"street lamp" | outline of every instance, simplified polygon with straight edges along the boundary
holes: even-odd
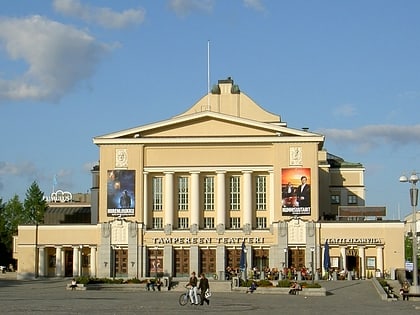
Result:
[[[315,248],[311,247],[311,267],[312,276],[311,278],[313,284],[314,282],[315,273],[314,262],[314,254]]]
[[[413,172],[409,178],[403,174],[399,179],[400,182],[408,182],[411,184],[410,191],[410,198],[412,209],[412,249],[413,271],[413,291],[419,292],[418,285],[418,269],[417,254],[418,248],[417,241],[416,220],[417,222],[416,215],[416,208],[418,200],[418,189],[416,185],[419,180],[419,178],[416,172]]]

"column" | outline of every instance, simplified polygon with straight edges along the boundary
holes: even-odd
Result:
[[[275,206],[274,202],[275,198],[275,184],[274,171],[269,171],[269,193],[267,197],[268,198],[269,210],[269,216],[267,224],[270,225],[271,225],[274,220],[275,216]]]
[[[243,201],[244,205],[243,210],[243,223],[242,225],[245,232],[245,234],[250,234],[252,229],[252,171],[243,171],[243,177],[244,187],[242,197],[243,195]]]
[[[144,172],[143,175],[143,221],[146,226],[148,225],[149,218],[148,215],[148,172]]]
[[[96,253],[97,249],[96,246],[92,246],[90,249],[90,268],[89,275],[92,277],[96,277]]]
[[[223,234],[226,224],[225,219],[226,221],[226,189],[225,178],[226,172],[224,171],[218,171],[216,172],[217,176],[217,188],[216,203],[217,207],[216,212],[216,224],[217,230],[219,234]]]
[[[40,277],[44,277],[45,275],[46,266],[45,265],[45,248],[44,246],[40,246],[39,248],[38,271],[38,276]]]
[[[73,249],[73,277],[81,276],[80,275],[79,271],[80,269],[79,267],[80,263],[80,253],[79,248],[78,246],[74,246]]]
[[[346,248],[345,246],[341,246],[340,249],[340,253],[342,260],[342,269],[346,271],[347,271],[346,256]]]
[[[164,216],[165,222],[164,221],[165,228],[165,232],[170,234],[170,231],[171,233],[174,222],[173,223],[174,215],[174,173],[172,172],[165,172],[165,195],[164,206],[165,212]]]
[[[366,277],[365,271],[366,273],[365,264],[365,247],[359,245],[358,250],[360,261],[360,269],[359,267],[360,273],[360,278],[365,279]]]
[[[57,246],[56,249],[56,276],[59,277],[64,276],[64,274],[62,272],[62,266],[64,265],[62,259],[62,248],[61,246]]]
[[[200,202],[199,183],[199,172],[191,172],[191,194],[190,192],[191,200],[191,216],[190,221],[191,219],[190,226],[192,227],[193,231],[198,231],[199,223],[199,211],[200,207],[199,200]]]
[[[382,274],[383,274],[384,270],[383,263],[383,246],[377,246],[376,251],[377,249],[376,260],[377,260],[376,264],[376,268],[379,269]]]

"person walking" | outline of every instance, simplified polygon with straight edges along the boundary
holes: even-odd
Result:
[[[199,286],[201,298],[201,301],[200,305],[203,305],[205,301],[206,302],[208,306],[210,301],[208,298],[210,296],[208,295],[210,291],[209,282],[205,275],[205,273],[201,273],[200,277]]]

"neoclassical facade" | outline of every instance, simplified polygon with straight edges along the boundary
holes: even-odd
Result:
[[[292,129],[277,115],[266,111],[245,94],[229,79],[218,81],[211,91],[184,113],[166,120],[95,137],[92,142],[99,147],[99,165],[92,170],[91,219],[90,224],[45,224],[37,226],[20,226],[15,243],[15,256],[18,260],[18,273],[21,278],[37,276],[78,276],[138,278],[166,275],[174,277],[186,277],[193,271],[202,272],[219,279],[224,279],[226,267],[239,268],[242,247],[246,246],[246,269],[259,268],[307,267],[310,271],[323,268],[325,244],[329,245],[330,263],[334,268],[352,271],[360,277],[367,277],[371,271],[387,272],[404,267],[404,223],[397,221],[385,221],[378,217],[360,216],[340,216],[340,207],[365,207],[364,169],[361,164],[348,162],[324,150],[324,136],[305,129]]]

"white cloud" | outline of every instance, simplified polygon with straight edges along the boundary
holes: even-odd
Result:
[[[17,61],[24,61],[28,67],[26,72],[22,73],[20,77],[9,79],[0,77],[0,100],[48,100],[57,101],[80,82],[89,78],[93,75],[96,66],[104,55],[110,50],[110,46],[98,42],[88,34],[72,27],[38,16],[33,16],[24,19],[10,18],[0,18],[0,43],[4,45],[4,49],[11,59]]]
[[[122,12],[116,12],[108,8],[99,8],[83,4],[78,0],[54,0],[53,5],[55,10],[65,15],[79,18],[86,22],[96,24],[106,28],[119,29],[142,23],[145,17],[145,9],[129,9]]]
[[[246,8],[247,7],[254,9],[258,11],[265,11],[265,8],[262,2],[262,0],[244,0],[244,4]]]
[[[214,4],[212,0],[169,0],[169,8],[175,12],[178,16],[185,16],[195,11],[200,11],[211,12]]]
[[[348,117],[355,116],[356,114],[356,109],[353,105],[349,104],[342,104],[344,105],[337,106],[337,107],[333,109],[333,115],[335,116],[344,117]]]
[[[393,146],[394,148],[399,146],[416,144],[415,145],[420,144],[420,125],[403,126],[397,125],[368,125],[354,130],[344,129],[329,129],[319,130],[318,132],[326,136],[326,141],[330,141],[338,144],[355,145],[355,149],[360,152],[367,152],[379,145],[385,144]]]

